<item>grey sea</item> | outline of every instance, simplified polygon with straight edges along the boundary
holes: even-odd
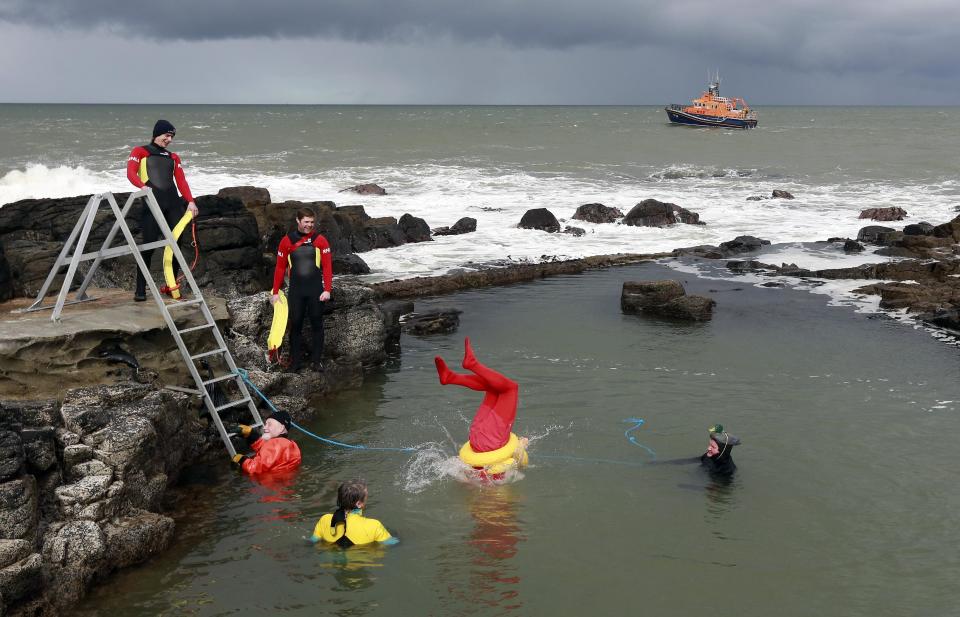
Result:
[[[288,483],[263,484],[232,473],[225,460],[192,467],[181,480],[169,512],[178,520],[174,546],[145,565],[120,572],[97,588],[73,613],[85,617],[116,615],[573,615],[730,613],[745,617],[956,615],[960,496],[954,486],[960,388],[957,348],[900,320],[846,300],[844,290],[758,287],[751,280],[681,264],[651,263],[421,300],[417,310],[449,305],[463,310],[457,334],[402,338],[403,352],[358,389],[320,402],[305,429],[340,442],[413,451],[347,449],[297,433],[305,464]],[[956,154],[960,108],[760,107],[760,127],[749,132],[669,127],[662,109],[650,107],[535,107],[37,106],[1,105],[0,110],[0,204],[26,198],[127,190],[123,162],[159,116],[172,120],[195,194],[235,185],[263,185],[277,201],[292,199],[362,203],[374,217],[412,213],[436,227],[468,215],[478,219],[477,234],[362,254],[378,278],[442,273],[471,261],[652,251],[724,241],[745,233],[772,240],[771,254],[800,264],[851,263],[841,252],[811,248],[810,241],[856,234],[864,207],[901,206],[911,222],[950,220],[960,197]],[[478,487],[456,480],[449,470],[479,400],[475,392],[437,383],[434,355],[457,365],[468,335],[481,360],[520,382],[521,400],[515,432],[531,437],[530,467],[511,485]],[[699,212],[706,225],[650,229],[585,224],[582,238],[515,229],[524,210],[545,206],[567,220],[579,204],[599,202],[626,210],[650,196]],[[370,483],[368,515],[380,519],[401,543],[381,549],[330,550],[307,542],[317,518],[334,508],[337,483],[357,476]],[[718,302],[713,321],[695,326],[621,314],[618,298],[623,281],[672,278]],[[744,442],[732,453],[739,469],[731,483],[716,482],[690,461],[705,451],[708,427],[719,422]],[[388,189],[385,198],[348,196],[338,190],[372,180]],[[786,189],[797,199],[746,201]]]

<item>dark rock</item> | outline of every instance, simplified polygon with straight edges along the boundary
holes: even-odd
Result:
[[[733,260],[726,263],[727,270],[738,273],[753,272],[762,269],[764,265],[755,260]]]
[[[934,227],[932,236],[933,235],[940,238],[951,238],[955,241],[960,242],[960,216],[946,223]]]
[[[381,311],[383,315],[383,321],[386,332],[386,338],[385,343],[388,353],[394,353],[399,352],[402,329],[400,321],[401,317],[414,311],[414,303],[406,300],[393,300],[385,302],[380,305]]]
[[[420,242],[432,240],[430,229],[424,219],[413,216],[409,214],[403,214],[399,219],[398,224],[408,242]]]
[[[712,245],[699,245],[697,246],[675,249],[672,253],[674,257],[689,256],[699,257],[707,259],[719,259],[727,256],[719,247]]]
[[[27,462],[34,473],[48,471],[57,461],[54,434],[54,427],[24,429],[21,435]]]
[[[143,562],[168,547],[172,541],[175,525],[171,518],[150,512],[140,512],[135,515],[107,524],[104,528],[106,547],[106,562],[111,569],[126,567]]]
[[[746,201],[761,201],[767,199],[766,197],[760,196],[750,196],[746,198]]]
[[[469,217],[463,217],[456,222],[452,227],[439,227],[433,230],[433,236],[458,235],[476,231],[477,223],[476,219]]]
[[[901,220],[907,216],[907,212],[903,209],[898,207],[886,207],[882,208],[873,208],[862,210],[858,218],[863,219],[870,219],[883,222],[893,221],[897,221]]]
[[[903,232],[905,236],[928,236],[933,234],[934,226],[926,222],[921,222],[919,223],[911,224],[904,227]]]
[[[333,270],[334,274],[338,274],[359,275],[368,274],[372,271],[363,259],[353,253],[348,253],[344,254],[338,253],[334,253],[333,258]]]
[[[382,217],[369,220],[363,231],[366,238],[366,243],[373,249],[400,246],[407,242],[407,238],[403,231],[399,227],[397,220],[392,217]]]
[[[0,431],[0,482],[17,477],[20,473],[25,459],[25,454],[23,445],[20,437],[17,433],[10,431]]]
[[[28,475],[0,484],[0,538],[7,539],[22,539],[33,542],[38,519],[37,486],[34,476]]]
[[[897,246],[886,246],[875,251],[876,255],[892,257],[902,257],[911,258],[917,256],[915,252],[908,248]]]
[[[578,227],[566,226],[562,233],[567,234],[573,235],[575,237],[582,237],[587,232],[583,229]]]
[[[880,226],[867,226],[859,230],[857,237],[857,241],[873,244],[884,244],[886,239],[892,234],[897,232],[892,228]]]
[[[0,241],[0,303],[15,297],[13,278],[10,269],[9,263],[6,257],[2,241]]]
[[[238,199],[248,210],[259,207],[264,207],[271,203],[271,197],[269,191],[264,188],[249,186],[241,186],[237,187],[229,187],[223,188],[217,193],[217,197]]]
[[[721,243],[719,248],[723,251],[726,256],[759,250],[762,246],[769,245],[770,241],[761,239],[751,236],[737,236],[735,239],[727,242]]]
[[[679,282],[671,280],[662,280],[660,281],[643,281],[625,282],[622,287],[621,302],[621,310],[628,313],[636,313],[652,307],[661,305],[675,298],[685,296],[685,291]]]
[[[385,189],[374,183],[368,183],[353,186],[339,191],[340,192],[352,192],[363,195],[386,195],[387,193]]]
[[[616,220],[623,217],[623,213],[618,208],[608,207],[599,203],[590,203],[578,207],[572,218],[578,220],[599,224],[616,222]]]
[[[32,551],[32,544],[24,540],[14,540],[0,539],[0,569],[5,568],[10,565],[27,557]],[[0,589],[4,589],[1,585]]]
[[[410,334],[419,335],[448,334],[456,331],[459,326],[459,315],[462,311],[451,308],[444,308],[429,311],[424,313],[410,313],[401,318],[402,329]]]
[[[661,316],[677,319],[696,321],[706,321],[711,319],[713,309],[716,305],[715,301],[709,298],[694,295],[675,298],[664,304],[654,308],[652,311]]]
[[[843,248],[844,252],[850,253],[851,252],[859,252],[863,251],[865,247],[861,244],[855,240],[847,239],[844,243]]]
[[[43,585],[42,566],[41,554],[35,553],[23,559],[0,570],[0,588],[4,602],[11,603],[22,599],[32,594]]]
[[[683,208],[675,204],[662,202],[654,199],[646,199],[632,208],[623,219],[623,224],[634,226],[662,227],[674,224],[678,222],[689,224],[700,224],[699,215]]]
[[[772,199],[786,199],[790,200],[795,199],[793,195],[787,191],[783,190],[772,190]]]
[[[545,231],[549,233],[556,233],[560,231],[560,225],[555,216],[546,208],[529,209],[523,216],[518,226],[527,229],[535,229]]]

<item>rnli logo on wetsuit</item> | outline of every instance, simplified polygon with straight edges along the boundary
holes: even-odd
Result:
[[[321,251],[322,255],[324,253],[331,253],[330,248],[326,248]]]
[[[306,238],[303,243],[306,244],[312,244],[312,238]]]
[[[283,257],[284,255],[283,251],[278,251],[277,255],[279,256],[277,257]]]
[[[130,156],[128,160],[131,161],[139,163],[140,159],[134,156]]]

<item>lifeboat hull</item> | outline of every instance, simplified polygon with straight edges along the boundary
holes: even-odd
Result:
[[[727,128],[747,129],[757,127],[757,119],[743,119],[728,117],[714,116],[690,113],[682,110],[673,109],[668,107],[665,110],[671,123],[692,126],[705,126]]]

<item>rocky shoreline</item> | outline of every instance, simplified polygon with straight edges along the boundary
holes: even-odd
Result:
[[[34,332],[14,323],[0,341],[3,383],[0,399],[0,615],[58,615],[114,571],[146,560],[171,545],[176,528],[167,504],[169,492],[186,466],[209,455],[212,464],[221,464],[222,447],[214,431],[200,417],[200,400],[164,388],[182,375],[181,360],[154,306],[145,307],[141,320],[90,325],[82,312],[114,309],[127,316],[134,271],[132,258],[106,261],[95,282],[104,300],[67,309],[79,330],[44,328]],[[336,274],[362,274],[369,271],[359,254],[372,249],[430,240],[433,233],[423,220],[412,216],[370,218],[361,206],[338,206],[332,202],[272,202],[266,190],[237,186],[198,199],[197,239],[203,254],[195,274],[218,319],[237,364],[248,369],[250,379],[278,405],[303,420],[316,398],[359,386],[367,373],[383,365],[399,348],[401,316],[414,310],[411,299],[673,257],[723,261],[731,271],[806,278],[871,280],[856,291],[880,296],[882,308],[901,309],[932,325],[960,331],[960,217],[942,225],[909,225],[903,229],[865,227],[856,240],[835,237],[828,243],[838,251],[853,250],[851,243],[873,243],[900,260],[849,268],[811,271],[788,264],[764,264],[748,256],[769,242],[745,235],[718,246],[689,247],[662,254],[622,254],[529,264],[504,263],[470,264],[446,275],[363,284],[348,276],[335,281],[334,304],[326,319],[325,373],[287,373],[267,363],[263,350],[271,312],[268,291],[276,247],[298,208],[306,205],[317,211],[318,227],[334,248]],[[0,301],[15,299],[6,307],[21,306],[38,290],[88,198],[26,200],[0,207]],[[695,215],[673,204],[643,202],[631,213],[636,221],[700,224]],[[612,222],[622,215],[599,204],[587,204],[580,219]],[[87,250],[96,250],[111,223],[104,212],[96,221]],[[476,228],[476,221],[461,219],[453,227],[466,234]]]

